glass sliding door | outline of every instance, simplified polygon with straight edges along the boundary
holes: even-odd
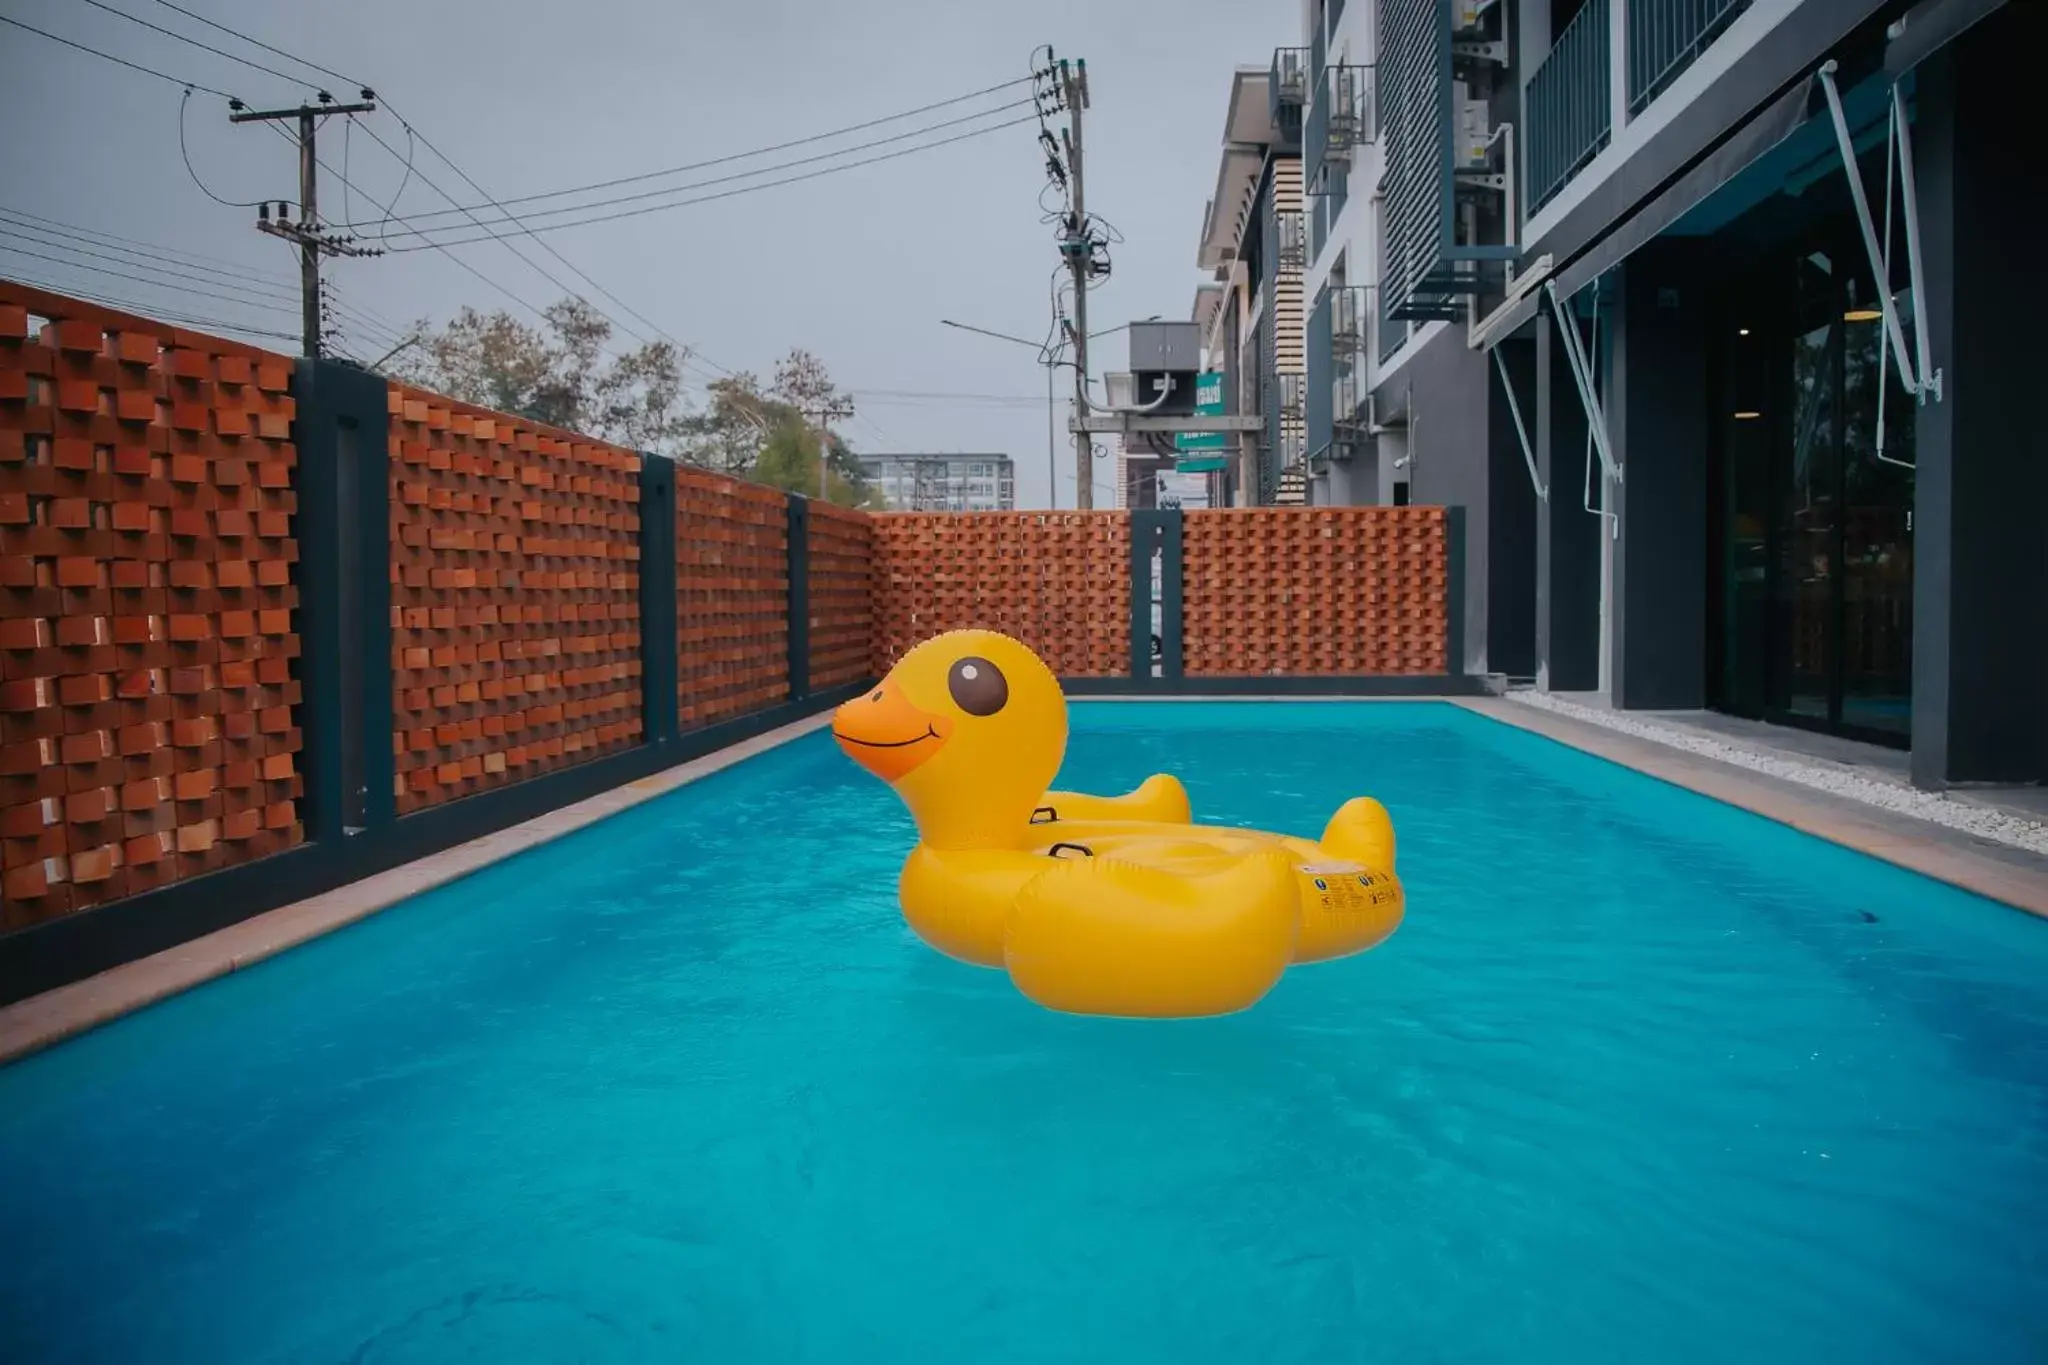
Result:
[[[1905,392],[1886,347],[1882,315],[1868,280],[1851,280],[1844,311],[1843,420],[1842,671],[1839,723],[1846,729],[1906,735],[1910,727],[1915,403]],[[1902,291],[1895,301],[1906,336],[1911,336],[1911,291]]]
[[[1787,422],[1780,428],[1790,444],[1777,481],[1777,600],[1786,647],[1780,653],[1771,700],[1774,709],[1796,718],[1825,722],[1830,718],[1835,655],[1834,609],[1838,470],[1836,456],[1838,357],[1841,325],[1834,260],[1817,250],[1799,259],[1795,273],[1788,372]]]
[[[1766,310],[1745,300],[1724,330],[1724,370],[1727,401],[1718,421],[1722,435],[1720,571],[1721,591],[1721,635],[1719,708],[1745,716],[1761,716],[1769,705],[1771,646],[1776,615],[1772,595],[1773,456],[1772,423],[1777,406],[1777,329],[1772,327]]]
[[[1884,349],[1884,329],[1858,243],[1826,234],[1773,256],[1727,291],[1719,331],[1717,555],[1719,665],[1713,704],[1727,711],[1888,742],[1902,742],[1910,729],[1913,405]],[[1897,298],[1910,317],[1910,294]]]

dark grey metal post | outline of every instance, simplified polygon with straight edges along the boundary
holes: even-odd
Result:
[[[675,465],[670,459],[645,454],[640,471],[639,583],[640,637],[642,668],[643,743],[658,746],[674,740],[679,733],[677,560],[676,541]]]
[[[788,599],[787,614],[788,683],[791,701],[801,700],[809,695],[809,630],[810,618],[808,585],[810,508],[808,499],[792,493],[787,502],[787,533]]]
[[[1182,618],[1183,586],[1183,521],[1179,509],[1142,509],[1131,512],[1131,581],[1130,664],[1134,687],[1152,687],[1151,610],[1154,603],[1151,576],[1152,559],[1156,552],[1160,560],[1160,683],[1177,682],[1183,675]]]

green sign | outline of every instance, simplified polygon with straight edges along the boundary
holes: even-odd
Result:
[[[1180,459],[1175,462],[1174,471],[1182,473],[1204,473],[1221,471],[1227,469],[1230,463],[1227,456],[1209,456],[1193,459]]]
[[[1197,379],[1195,414],[1201,416],[1225,416],[1224,377],[1221,372],[1202,372]],[[1182,452],[1201,450],[1223,450],[1228,448],[1229,442],[1227,433],[1176,433],[1175,448]],[[1205,462],[1203,468],[1223,468],[1222,462],[1210,466]],[[1193,468],[1183,461],[1178,467],[1182,469]]]

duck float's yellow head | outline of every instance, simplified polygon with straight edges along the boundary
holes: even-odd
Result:
[[[994,632],[971,630],[942,634],[911,649],[874,690],[839,707],[834,718],[833,735],[850,757],[894,787],[917,822],[921,840],[929,847],[948,850],[1013,847],[1062,762],[1067,732],[1065,701],[1056,677],[1038,657],[1018,641]]]

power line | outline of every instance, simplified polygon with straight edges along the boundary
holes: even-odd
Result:
[[[636,339],[645,342],[647,338],[604,313],[576,290],[564,283],[546,269],[519,250],[516,244],[508,240],[503,236],[490,230],[490,226],[471,215],[473,222],[485,232],[487,239],[496,241],[503,245],[517,257],[558,289],[591,307],[612,324]],[[468,182],[469,177],[423,136],[414,131],[421,144],[450,166]],[[423,172],[416,172],[422,183],[452,205],[458,202]],[[407,231],[428,245],[445,253],[448,245],[428,237],[418,230],[405,225]],[[606,293],[601,286],[597,286],[575,266],[557,253],[546,243],[541,244],[558,258],[570,270],[583,278],[601,293]],[[365,124],[365,131],[378,145],[395,158],[399,154],[371,129]],[[390,250],[397,252],[422,249],[417,247],[397,247]],[[523,228],[524,224],[515,219],[513,221]],[[531,229],[525,229],[529,235],[533,235]],[[471,185],[475,188],[475,182],[470,181]],[[612,300],[617,305],[617,299]],[[471,240],[485,240],[480,238]],[[607,292],[606,297],[611,297]]]
[[[586,212],[590,210],[685,193],[830,160],[856,152],[901,142],[1030,104],[1029,100],[1013,102],[832,151],[689,183],[548,209],[533,210],[519,216],[519,222]],[[405,221],[416,226],[426,218],[447,215],[451,210],[439,210],[410,216]],[[426,231],[452,230],[458,225],[427,227]]]
[[[420,180],[453,207],[408,217],[422,221],[427,218],[447,218],[459,213],[483,232],[484,236],[466,238],[452,242],[434,239],[415,229],[409,233],[420,240],[421,245],[393,249],[401,251],[412,251],[432,248],[441,251],[457,264],[477,278],[531,312],[545,316],[529,303],[449,252],[447,247],[490,239],[497,241],[554,285],[590,306],[588,298],[584,298],[518,249],[514,243],[492,230],[494,226],[508,224],[516,227],[533,239],[565,266],[608,300],[671,342],[677,348],[684,363],[697,358],[726,374],[732,373],[707,357],[701,356],[624,302],[571,262],[549,243],[541,239],[535,229],[520,216],[509,212],[508,204],[537,202],[632,183],[639,183],[690,170],[706,168],[844,136],[848,134],[955,105],[1001,91],[1033,80],[1029,76],[999,83],[985,88],[877,118],[789,141],[662,170],[600,182],[575,189],[554,191],[519,197],[503,201],[492,199],[479,183],[393,109],[393,113],[407,131],[409,142],[415,138],[462,179],[473,190],[484,197],[488,206],[498,212],[502,217],[487,223],[478,217],[472,206],[463,205],[421,172]],[[823,154],[727,177],[720,177],[693,185],[677,186],[635,195],[541,211],[536,216],[587,213],[590,209],[684,192],[714,184],[748,179],[801,165],[843,156],[849,153],[925,135],[942,128],[956,126],[1034,102],[1028,99],[997,106],[958,118],[944,121],[885,138]],[[967,134],[923,144],[889,155],[862,159],[807,174],[747,187],[743,190],[705,196],[672,204],[653,205],[646,209],[629,211],[571,223],[551,224],[546,226],[573,226],[585,221],[601,221],[666,207],[679,207],[685,204],[723,198],[745,190],[770,188],[861,165],[871,164],[913,152],[935,148],[968,137],[996,131],[1011,124],[1005,123],[971,131]],[[357,83],[342,73],[289,52],[167,0],[155,0],[161,5],[199,23],[302,66],[344,82]],[[270,75],[299,84],[312,84],[268,65],[235,54],[157,25],[97,0],[86,0],[93,6],[164,35]],[[365,125],[365,131],[383,149],[406,167],[406,175],[400,186],[400,193],[416,172],[411,155],[401,156],[372,129]],[[395,194],[390,204],[385,207],[382,223],[400,222],[403,226],[408,221],[391,213],[399,197]],[[346,190],[364,193],[355,185],[345,171],[338,173],[323,164],[323,168],[336,175]],[[615,326],[640,340],[646,339],[598,309],[599,313]],[[1004,396],[983,396],[983,400],[1008,401]],[[341,305],[336,305],[336,312],[342,311]],[[1016,120],[1012,123],[1020,123],[1029,120]]]
[[[192,81],[186,80],[65,38],[1,14],[0,23],[5,23],[61,44],[170,83],[225,98],[233,98],[227,92]]]
[[[167,311],[161,305],[136,302],[94,290],[82,289],[74,285],[58,284],[22,276],[17,278],[20,283],[51,292],[117,309],[159,322],[200,327],[282,340],[297,340],[295,334],[248,326],[242,323],[177,311]]]
[[[621,184],[649,179],[679,171],[720,164],[754,155],[761,155],[769,152],[841,135],[959,103],[1008,88],[1022,82],[1013,80],[909,110],[787,143],[718,158],[692,166],[688,166],[619,179],[584,189],[606,188]],[[523,225],[519,224],[541,246],[599,293],[677,347],[679,363],[702,373],[730,376],[733,372],[679,340],[611,293],[585,272],[571,262],[558,250]],[[409,151],[403,159],[405,173],[398,191],[383,208],[384,217],[380,222],[380,241],[388,246],[388,225],[396,220],[392,212],[414,172],[414,161],[410,149],[415,138],[458,175],[477,193],[489,199],[488,193],[451,158],[432,143],[409,122],[399,115],[397,110],[386,100],[386,109],[399,119],[407,134]],[[168,0],[156,0],[163,6],[209,27],[305,67],[349,84],[361,85],[344,74],[265,42]],[[518,219],[505,208],[506,201],[490,200],[490,206],[496,208],[507,220],[517,223]],[[533,312],[539,312],[500,286],[486,279],[484,281]],[[397,153],[366,125],[366,133],[395,158]],[[345,166],[340,178],[346,189],[357,189],[347,175]],[[559,191],[547,195],[529,196],[527,200],[557,197],[572,191]],[[485,278],[472,267],[451,256],[466,270],[481,279]],[[514,254],[538,271],[538,266],[514,248]],[[435,190],[452,205],[457,202],[436,186]],[[455,210],[434,211],[444,217]],[[496,233],[489,233],[494,239],[504,241]],[[475,223],[475,216],[461,209]],[[549,277],[560,289],[566,287]],[[415,233],[423,241],[427,240],[423,234]],[[509,202],[527,202],[520,199]],[[505,243],[509,249],[513,249],[509,243]],[[608,319],[618,325],[615,319]]]
[[[358,87],[362,84],[333,70],[271,45],[168,0],[155,0],[158,4],[216,30],[347,84]]]
[[[204,284],[214,288],[249,294],[268,303],[292,298],[294,291],[259,279],[238,283],[231,275],[226,282],[211,277],[230,274],[224,270],[199,274],[173,268],[171,264],[157,264],[154,268],[159,275]],[[43,232],[47,236],[58,235],[34,228],[24,230],[0,217],[0,238],[14,238],[38,246],[126,266],[141,267],[130,257],[142,256],[145,262],[150,259],[144,253],[132,252],[113,254],[52,241],[28,233]],[[355,318],[359,325],[381,331],[391,331],[387,325],[366,316]],[[102,269],[91,265],[80,265],[86,269]]]
[[[7,205],[0,205],[0,217],[9,218],[64,235],[78,235],[79,239],[144,248],[168,258],[183,258],[180,263],[195,262],[230,267],[237,277],[263,277],[290,284],[290,277],[223,257],[211,256],[140,239],[126,237],[101,230],[50,218]]]
[[[1031,78],[1026,77],[886,116],[779,143],[659,170],[568,188],[493,201],[492,208],[562,198],[728,164],[833,139],[997,93]],[[1029,98],[1010,102],[918,130],[747,173],[552,210],[539,211],[525,216],[572,212],[722,183],[751,174],[760,174],[894,142],[927,131],[952,126],[989,114],[1033,104]],[[410,220],[449,216],[457,210],[436,210],[408,216]]]
[[[238,208],[258,207],[266,201],[232,201],[213,191],[198,175],[189,155],[186,136],[186,111],[192,91],[189,87],[181,97],[178,122],[180,152],[185,167],[192,182],[210,200],[225,207]]]
[[[744,186],[714,194],[641,207],[565,222],[543,225],[539,231],[551,231],[610,221],[715,201],[787,185],[911,155],[1036,121],[1033,114],[1022,118],[973,130],[935,141],[751,186]],[[431,239],[429,245],[453,246],[486,239],[479,237]],[[425,248],[417,246],[391,248],[395,252],[417,251]]]
[[[172,37],[180,41],[183,41],[217,54],[226,57],[231,60],[238,61],[255,69],[278,75],[283,75],[283,73],[278,72],[273,68],[246,58],[239,57],[211,45],[203,43],[167,29],[163,29],[156,25],[149,23],[125,12],[114,8],[103,3],[103,0],[87,0],[87,3],[92,4],[107,11],[141,24]],[[197,18],[222,31],[227,32],[244,41],[263,47],[267,50],[275,52],[286,57],[290,60],[309,67],[320,70],[328,71],[328,74],[338,74],[309,62],[292,54],[285,52],[281,49],[274,48],[267,44],[264,44],[224,25],[217,24],[196,15],[180,6],[172,5],[166,6],[190,17]],[[536,262],[522,253],[518,251],[516,247],[509,243],[505,243],[510,250],[530,267],[534,269],[539,273],[557,288],[572,296],[577,298],[588,306],[595,308],[595,306],[589,304],[589,300],[565,284]],[[414,172],[410,158],[399,158],[397,152],[392,148],[380,137],[376,134],[375,130],[365,125],[365,130],[367,134],[396,159],[401,159],[407,167],[407,179],[409,180],[411,176]],[[421,142],[426,145],[438,156],[467,181],[471,184],[472,188],[476,189],[478,193],[483,193],[480,186],[477,186],[474,181],[448,158],[443,154],[429,142],[425,139],[423,135],[418,135]],[[420,179],[450,204],[459,206],[457,201],[453,196],[448,194],[423,173],[420,173]],[[644,342],[646,338],[635,332],[630,328],[621,323],[616,319],[604,314],[602,309],[597,309],[601,316],[605,316],[607,321],[635,338]],[[348,176],[345,171],[338,173],[332,172],[330,167],[330,173],[337,174],[337,178],[341,181],[345,191],[350,191],[355,190],[352,180]],[[483,228],[488,232],[488,227],[472,213],[465,209],[463,211],[478,227]],[[509,290],[503,290],[501,286],[496,286],[494,283],[493,287],[499,288],[515,301],[522,302],[522,306],[527,306],[530,310],[531,306],[524,304],[516,295],[512,295]],[[407,127],[408,135],[409,139],[417,135],[415,130],[401,118],[401,123]],[[596,286],[594,281],[590,281],[588,275],[582,277],[594,287],[599,289],[599,292],[606,293],[606,297],[612,297],[605,291],[603,291],[601,286]],[[559,257],[559,253],[555,253],[559,259],[563,259],[563,263],[570,266],[570,269],[579,275],[583,275],[581,271],[577,269],[563,258]],[[476,274],[478,278],[482,279],[486,278],[465,263],[465,269],[470,269],[472,274]],[[426,240],[423,234],[415,232],[414,235],[421,237],[423,241]],[[303,84],[304,82],[292,77],[286,77],[286,79],[291,79]],[[496,234],[491,234],[493,237],[502,242],[503,238],[498,238]],[[613,297],[613,303],[618,304],[618,300]],[[351,120],[351,129],[355,121]],[[622,304],[619,304],[620,307],[626,307]],[[397,116],[394,109],[394,116]],[[181,133],[182,131],[182,121],[181,123]],[[491,283],[487,279],[486,283]],[[200,188],[204,189],[203,184]],[[401,193],[403,186],[401,185]]]
[[[956,400],[976,400],[1025,403],[1041,407],[1045,401],[1040,396],[964,392],[896,390],[890,389],[857,389],[849,391],[857,396],[884,398]]]
[[[17,237],[39,246],[138,268],[154,265],[163,275],[223,288],[289,298],[294,291],[286,289],[275,274],[244,266],[226,269],[198,262],[221,259],[199,256],[197,262],[178,258],[197,255],[154,244],[73,227],[0,205],[0,237]],[[360,327],[396,338],[400,330],[370,310],[338,302],[335,307]],[[64,262],[84,270],[99,269],[81,262]],[[117,256],[86,248],[105,247]]]
[[[498,292],[536,317],[545,318],[545,313],[509,288],[488,277],[475,267],[450,251],[442,250],[449,260],[490,288]],[[320,168],[340,179],[346,179],[325,162],[319,162]],[[291,138],[280,129],[274,129],[289,142]],[[351,183],[350,187],[358,193],[367,193]]]
[[[919,106],[794,139],[672,167],[569,188],[494,200],[437,148],[429,148],[486,199],[487,205],[504,212],[507,206],[582,194],[718,166],[829,140],[985,97],[1035,80],[1028,74]],[[155,0],[160,5],[215,30],[347,84],[361,86],[362,82],[167,0]],[[431,211],[411,218],[451,216],[464,209],[459,205],[452,209]],[[998,108],[1020,107],[1033,101],[1028,99]],[[397,112],[387,99],[386,106],[396,116]],[[399,121],[413,131],[402,117]]]
[[[45,255],[0,243],[0,253],[31,257],[91,276],[104,276],[138,283],[170,293],[210,299],[262,311],[293,312],[290,306],[282,303],[239,297],[88,264]]]
[[[905,110],[780,143],[656,171],[599,182],[573,190],[561,190],[504,200],[493,200],[479,183],[407,121],[386,100],[386,107],[407,131],[409,148],[415,138],[455,172],[472,190],[481,195],[508,221],[517,225],[559,261],[607,299],[666,339],[677,348],[680,363],[703,373],[715,372],[719,377],[730,377],[734,372],[695,348],[682,342],[611,293],[510,212],[507,204],[535,202],[650,180],[693,170],[705,169],[835,138],[963,103],[1031,82],[1034,78],[1027,75]],[[304,67],[348,84],[359,85],[363,83],[333,69],[283,49],[168,0],[155,0],[162,6],[208,27]],[[393,210],[415,171],[410,149],[403,159],[405,174],[398,191],[384,207],[379,237],[388,247],[388,225],[396,220]],[[451,254],[450,258],[467,271],[538,316],[538,311],[510,291],[490,280],[474,268]],[[477,222],[474,214],[458,205],[455,210],[442,210],[414,217],[447,217],[460,210],[472,222]],[[396,159],[397,153],[366,125],[366,132]],[[346,166],[340,178],[345,188],[360,191],[346,175]],[[452,205],[457,202],[436,186],[431,187]],[[535,264],[515,249],[514,254],[531,266]],[[503,238],[485,228],[486,234],[502,243]],[[566,288],[543,270],[540,272],[559,287]],[[754,174],[766,173],[784,167],[758,169]],[[840,148],[838,156],[861,148]],[[670,187],[670,194],[690,187]],[[414,232],[424,242],[428,240],[424,234]],[[594,205],[583,205],[585,211]]]
[[[99,0],[82,0],[86,4],[176,40],[294,84],[311,87],[310,82],[255,61],[237,56],[222,49],[155,24]]]

